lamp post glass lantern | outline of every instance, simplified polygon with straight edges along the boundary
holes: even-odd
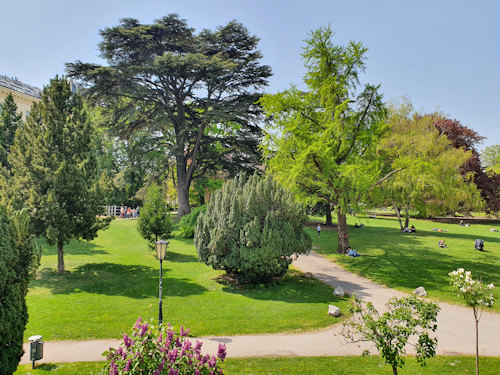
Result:
[[[162,322],[162,262],[165,258],[169,242],[162,239],[156,242],[156,247],[157,259],[160,260],[159,281],[159,326],[161,326]]]

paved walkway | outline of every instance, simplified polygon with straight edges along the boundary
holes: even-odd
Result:
[[[322,331],[300,334],[289,334],[211,337],[197,338],[204,343],[203,353],[216,354],[219,342],[226,344],[228,357],[273,356],[329,356],[360,355],[365,349],[370,349],[373,354],[377,353],[373,346],[367,343],[360,346],[353,344],[345,344],[339,334],[341,327],[337,326]],[[401,292],[376,284],[366,279],[346,271],[315,253],[311,252],[310,256],[301,256],[293,264],[304,272],[309,272],[316,278],[334,287],[341,286],[350,293],[356,292],[359,297],[372,301],[377,309],[383,308],[388,299],[393,296],[404,296]],[[440,302],[441,310],[438,317],[438,340],[437,355],[475,355],[474,315],[470,309]],[[111,347],[118,347],[120,340],[94,340],[92,341],[72,341],[46,342],[44,348],[44,358],[40,363],[74,362],[81,361],[102,361],[101,353]],[[500,314],[484,312],[479,325],[480,356],[500,356]],[[29,344],[25,344],[25,354],[20,363],[29,363]]]

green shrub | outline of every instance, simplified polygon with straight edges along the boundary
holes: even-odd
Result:
[[[151,249],[155,249],[155,243],[160,239],[167,239],[171,237],[172,225],[168,211],[168,206],[161,189],[158,185],[154,184],[149,187],[142,209],[141,207],[138,223],[138,230],[142,237],[148,241],[148,244]]]
[[[205,212],[199,215],[194,238],[199,257],[202,261],[216,269],[220,269],[237,278],[239,282],[247,282],[251,283],[268,282],[285,274],[294,254],[303,254],[308,252],[311,246],[311,237],[304,231],[303,226],[307,218],[302,206],[294,201],[293,196],[281,187],[270,177],[263,179],[257,175],[248,178],[241,176],[224,184],[223,188],[215,193]]]
[[[0,332],[0,374],[5,375],[14,373],[23,353],[23,335],[28,318],[28,314],[25,299],[28,289],[29,282],[34,276],[40,260],[40,251],[33,236],[29,234],[29,217],[26,211],[14,214],[12,219],[8,219],[5,207],[0,207]]]
[[[203,205],[193,209],[191,213],[183,216],[179,224],[179,228],[181,231],[181,237],[188,238],[193,238],[194,236],[197,220],[201,212],[205,212],[207,206]]]

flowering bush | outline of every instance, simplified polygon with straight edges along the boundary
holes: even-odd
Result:
[[[493,284],[484,285],[481,280],[475,280],[473,279],[470,271],[465,271],[462,267],[449,273],[450,279],[450,283],[457,294],[465,300],[467,306],[472,307],[475,320],[476,355],[476,375],[479,375],[479,343],[478,324],[481,317],[482,310],[484,306],[492,308],[494,301],[494,297],[492,291],[495,288]]]
[[[123,335],[123,341],[117,349],[111,348],[104,353],[107,358],[103,373],[112,375],[125,374],[147,374],[158,375],[162,374],[175,375],[192,374],[196,375],[207,374],[213,375],[224,373],[219,366],[219,359],[222,363],[226,355],[225,345],[219,344],[217,356],[203,355],[201,351],[202,343],[198,341],[194,345],[186,338],[189,330],[184,330],[181,325],[179,334],[174,331],[170,325],[163,325],[158,329],[139,318],[133,328],[132,336]]]
[[[494,302],[494,297],[492,291],[494,288],[493,284],[484,285],[481,280],[474,280],[471,275],[471,271],[465,271],[462,267],[449,273],[450,279],[450,283],[457,294],[465,300],[468,307],[480,307],[484,306],[488,307],[492,307]]]
[[[372,303],[361,300],[354,295],[349,306],[349,310],[352,315],[351,320],[344,323],[341,334],[345,339],[347,343],[370,342],[374,343],[380,354],[387,364],[391,365],[394,374],[398,375],[398,368],[404,366],[407,347],[414,346],[417,360],[423,367],[426,363],[426,359],[434,356],[438,338],[431,337],[431,333],[437,330],[436,320],[440,307],[432,302],[426,302],[412,295],[400,298],[392,297],[386,305],[388,311],[381,313],[376,310]]]

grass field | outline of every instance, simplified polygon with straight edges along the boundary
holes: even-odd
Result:
[[[332,259],[346,269],[362,275],[374,281],[409,293],[419,286],[424,286],[430,297],[454,303],[463,303],[450,289],[448,272],[460,267],[471,270],[474,278],[482,278],[485,283],[495,283],[494,297],[497,301],[492,310],[500,312],[500,232],[490,232],[491,227],[500,231],[500,224],[474,224],[468,227],[461,227],[457,224],[446,224],[422,220],[411,220],[410,225],[415,224],[417,233],[402,233],[395,218],[380,217],[373,219],[348,217],[350,244],[363,256],[356,258],[352,258],[337,254],[337,232],[324,226],[319,239],[314,228],[308,228],[314,240],[315,251]],[[474,251],[474,241],[479,238],[484,240],[486,252]],[[440,248],[437,244],[442,238],[449,248]],[[352,228],[355,222],[365,224],[365,228]],[[440,232],[433,231],[432,228],[447,230]],[[312,218],[316,221],[324,220],[320,218]]]
[[[362,375],[393,374],[390,366],[384,364],[380,357],[371,356],[369,357],[299,357],[243,358],[239,359],[231,358],[226,359],[223,364],[224,373],[228,375],[237,375],[241,374],[252,375],[301,375],[305,374],[312,375],[322,375],[329,374],[336,375],[358,374]],[[441,357],[429,359],[426,367],[421,367],[414,357],[407,357],[405,366],[398,373],[403,374],[437,374],[444,375],[467,374],[475,374],[475,358],[459,356]],[[45,375],[49,374],[59,375],[90,374],[99,370],[103,364],[96,362],[81,363],[50,364],[42,365],[33,371],[30,365],[19,366],[14,375]],[[488,357],[481,357],[480,362],[480,373],[484,375],[496,375],[500,373],[500,358]]]
[[[158,292],[159,262],[147,248],[146,243],[137,233],[135,220],[114,220],[109,229],[100,233],[93,242],[72,242],[65,247],[66,275],[57,275],[57,257],[55,247],[44,248],[37,279],[31,283],[27,299],[30,317],[25,333],[25,338],[35,334],[41,334],[45,340],[120,338],[124,332],[128,332],[138,317],[158,319]],[[297,271],[293,271],[279,284],[266,287],[258,286],[241,289],[219,282],[216,278],[223,273],[215,270],[198,261],[192,239],[176,238],[170,240],[167,259],[163,264],[163,300],[164,322],[169,322],[178,328],[181,324],[191,329],[191,334],[197,336],[292,332],[314,330],[334,324],[337,320],[327,315],[328,305],[334,303],[344,310],[348,300],[334,297],[331,288],[313,279],[305,278]]]

